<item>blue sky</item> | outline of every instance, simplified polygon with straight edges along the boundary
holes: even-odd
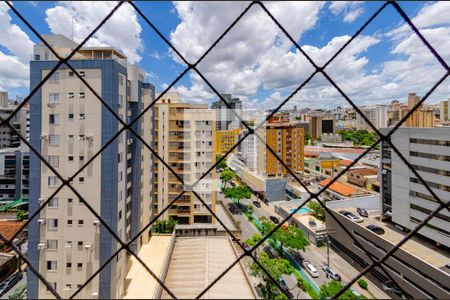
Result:
[[[410,91],[423,95],[445,71],[415,36],[392,6],[388,6],[338,57],[327,69],[330,75],[359,105],[389,102],[394,99],[404,100]],[[275,107],[314,71],[306,60],[258,6],[254,6],[206,58],[198,67],[206,77],[220,92],[236,94],[244,100],[247,106],[262,105],[267,108]],[[310,56],[321,66],[380,6],[383,2],[343,2],[310,3],[302,2],[265,3],[267,7]],[[137,5],[166,38],[172,42],[189,61],[194,62],[238,15],[246,5],[245,3],[165,2],[136,2]],[[89,42],[93,45],[110,45],[121,49],[134,63],[138,63],[148,74],[147,80],[155,85],[158,91],[162,91],[186,66],[170,51],[168,46],[126,2],[119,10],[121,15],[113,17],[99,33]],[[74,38],[78,43],[108,12],[115,3],[52,2],[30,1],[26,2],[14,2],[14,5],[40,34],[59,33],[71,36],[71,15],[74,21]],[[0,88],[9,92],[11,97],[28,95],[27,73],[18,71],[28,66],[24,48],[30,48],[38,39],[4,3],[1,13],[8,16],[0,25],[5,27],[7,34],[0,34],[0,61],[13,62],[0,70]],[[447,62],[450,56],[448,44],[450,33],[450,17],[442,14],[450,9],[448,3],[412,2],[400,2],[401,6]],[[317,76],[298,93],[289,104],[308,107],[325,107],[338,104],[346,104],[341,96],[321,76]],[[185,101],[208,102],[216,100],[215,95],[195,72],[189,72],[174,86]],[[450,97],[448,79],[438,90],[430,103]],[[16,45],[21,41],[28,41],[21,47]],[[416,76],[424,72],[429,76]]]

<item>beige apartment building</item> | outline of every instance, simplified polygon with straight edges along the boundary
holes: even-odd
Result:
[[[163,215],[163,219],[173,218],[181,224],[206,223],[215,223],[214,219],[208,210],[197,198],[192,191],[191,185],[195,182],[215,164],[216,150],[216,112],[205,104],[192,104],[180,102],[180,96],[176,93],[167,93],[156,103],[155,122],[155,146],[161,158],[169,164],[183,179],[184,186],[163,163],[157,161],[155,167],[155,184],[154,189],[155,193],[154,214],[159,213],[184,190],[185,194],[178,199]],[[215,211],[216,199],[214,180],[217,176],[214,168],[193,190]]]
[[[423,103],[414,111],[402,125],[402,127],[430,128],[434,126],[434,115],[432,110],[424,108]],[[390,118],[389,125],[392,126],[398,123],[408,112],[412,110],[417,103],[421,100],[419,96],[414,93],[409,93],[407,105],[402,104],[398,101],[393,101],[391,107]]]
[[[33,97],[30,102],[31,120],[31,143],[58,173],[69,179],[112,138],[122,126],[79,78],[68,68],[60,67]],[[63,187],[29,225],[29,259],[52,286],[64,298],[68,298],[121,247],[100,221],[69,188]],[[125,131],[101,152],[82,172],[72,179],[71,184],[98,214],[124,242],[129,241],[150,220],[152,196],[152,158],[149,152],[131,132]],[[154,98],[154,86],[144,82],[144,71],[135,66],[127,64],[126,57],[114,48],[102,47],[98,48],[82,48],[70,63],[124,122],[135,118]],[[124,294],[128,255],[123,250],[77,295],[81,298],[121,298]],[[30,214],[37,210],[55,191],[62,184],[57,176],[33,154],[30,159]],[[31,62],[30,84],[32,89],[47,75],[56,63],[56,59],[43,44],[34,47],[34,58]],[[32,272],[28,271],[27,293],[29,298],[48,298],[52,296],[45,286]],[[152,141],[152,110],[132,127],[148,142]],[[77,44],[61,35],[44,36],[48,42],[62,53],[69,53]],[[148,241],[148,230],[131,245],[137,251],[142,244]]]

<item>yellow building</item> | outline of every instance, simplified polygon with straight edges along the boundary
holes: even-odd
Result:
[[[184,186],[162,162],[156,159],[155,170],[155,194],[154,213],[158,213],[168,205],[184,190],[185,192],[163,215],[162,219],[174,218],[181,224],[206,223],[216,223],[209,211],[197,198],[190,189],[184,188],[194,183],[215,163],[216,135],[216,113],[205,104],[192,104],[179,102],[179,95],[175,93],[167,93],[156,103],[155,120],[155,148],[162,159],[169,164],[174,171],[183,178]],[[216,193],[211,183],[217,176],[214,168],[194,189],[200,196],[215,212],[216,200]]]
[[[421,104],[407,119],[402,126],[405,127],[428,128],[434,127],[434,118],[433,111],[424,109],[423,104]],[[419,96],[416,95],[416,93],[410,93],[408,96],[408,102],[406,106],[398,102],[393,103],[390,116],[391,116],[391,120],[390,125],[394,125],[402,119],[408,112],[412,110],[417,103],[421,100]]]
[[[258,140],[258,165],[257,167],[258,173],[262,174],[268,177],[280,177],[285,176],[289,172],[271,152],[266,146],[266,143],[293,172],[303,172],[304,168],[304,128],[297,127],[296,125],[288,123],[276,122],[272,122],[267,124],[265,128],[261,128],[258,130],[260,135],[265,137],[265,144]]]
[[[237,144],[239,136],[241,130],[238,128],[234,128],[236,129],[228,130],[220,130],[216,131],[216,154],[224,155],[232,148]]]

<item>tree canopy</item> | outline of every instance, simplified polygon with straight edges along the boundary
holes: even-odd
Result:
[[[313,216],[319,220],[324,221],[325,221],[325,210],[322,205],[315,200],[311,200],[308,204],[308,208],[312,210],[313,212]]]
[[[236,175],[232,170],[226,169],[220,173],[220,179],[225,182],[225,185],[235,178],[236,176]]]
[[[233,198],[238,200],[238,201],[242,199],[247,199],[251,198],[252,192],[249,187],[245,186],[235,186],[237,187],[228,188],[224,189],[224,193],[225,197],[229,198]]]
[[[305,251],[306,247],[310,244],[309,240],[305,237],[304,232],[295,226],[290,225],[284,228],[281,227],[276,230],[272,236],[281,243],[285,247]],[[273,229],[276,225],[264,217],[260,219],[265,229],[265,233],[266,233]]]
[[[256,245],[262,238],[262,236],[260,234],[256,233],[251,237],[249,238],[244,242],[249,246],[252,247]]]
[[[320,298],[323,299],[327,299],[332,297],[338,293],[342,288],[344,286],[342,282],[333,280],[331,280],[331,281],[320,286]],[[354,294],[348,289],[337,299],[359,299],[359,297]]]
[[[227,167],[226,160],[225,158],[224,160],[223,160],[217,164],[217,167],[223,169],[225,169]],[[218,154],[216,156],[216,161],[219,161],[222,157],[222,155]]]
[[[345,141],[351,141],[356,145],[372,146],[377,140],[378,139],[376,133],[373,133],[366,130],[356,130],[352,131],[346,130],[338,130],[337,133],[341,135],[344,142]]]

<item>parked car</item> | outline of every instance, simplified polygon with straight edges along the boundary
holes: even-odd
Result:
[[[339,213],[345,216],[348,216],[346,215],[351,214],[351,212],[345,210],[341,210],[340,212],[339,210]]]
[[[270,221],[271,219],[273,223],[277,224],[281,223],[280,222],[278,218],[274,216],[270,216],[269,219],[270,217]]]
[[[340,275],[334,270],[328,266],[327,265],[323,265],[322,269],[324,272],[327,278],[330,278],[337,281],[340,281],[341,279]]]
[[[358,223],[360,223],[364,221],[360,216],[357,216],[352,213],[350,213],[346,215],[347,218],[352,221]]]
[[[318,278],[319,276],[317,269],[309,262],[305,260],[302,263],[307,272],[314,278]]]
[[[366,217],[367,219],[368,215],[368,212],[363,208],[357,208],[357,210],[358,214],[362,217]]]
[[[349,289],[355,296],[359,298],[360,296],[361,298],[361,294],[356,290],[352,287],[349,288]]]
[[[261,204],[257,201],[253,201],[253,205],[258,208],[261,208]]]
[[[23,276],[21,272],[16,272],[0,284],[0,297],[4,295],[7,292],[22,279]]]
[[[372,225],[367,225],[366,228],[379,235],[386,233],[384,232],[386,231],[382,228],[376,225],[370,224]]]

